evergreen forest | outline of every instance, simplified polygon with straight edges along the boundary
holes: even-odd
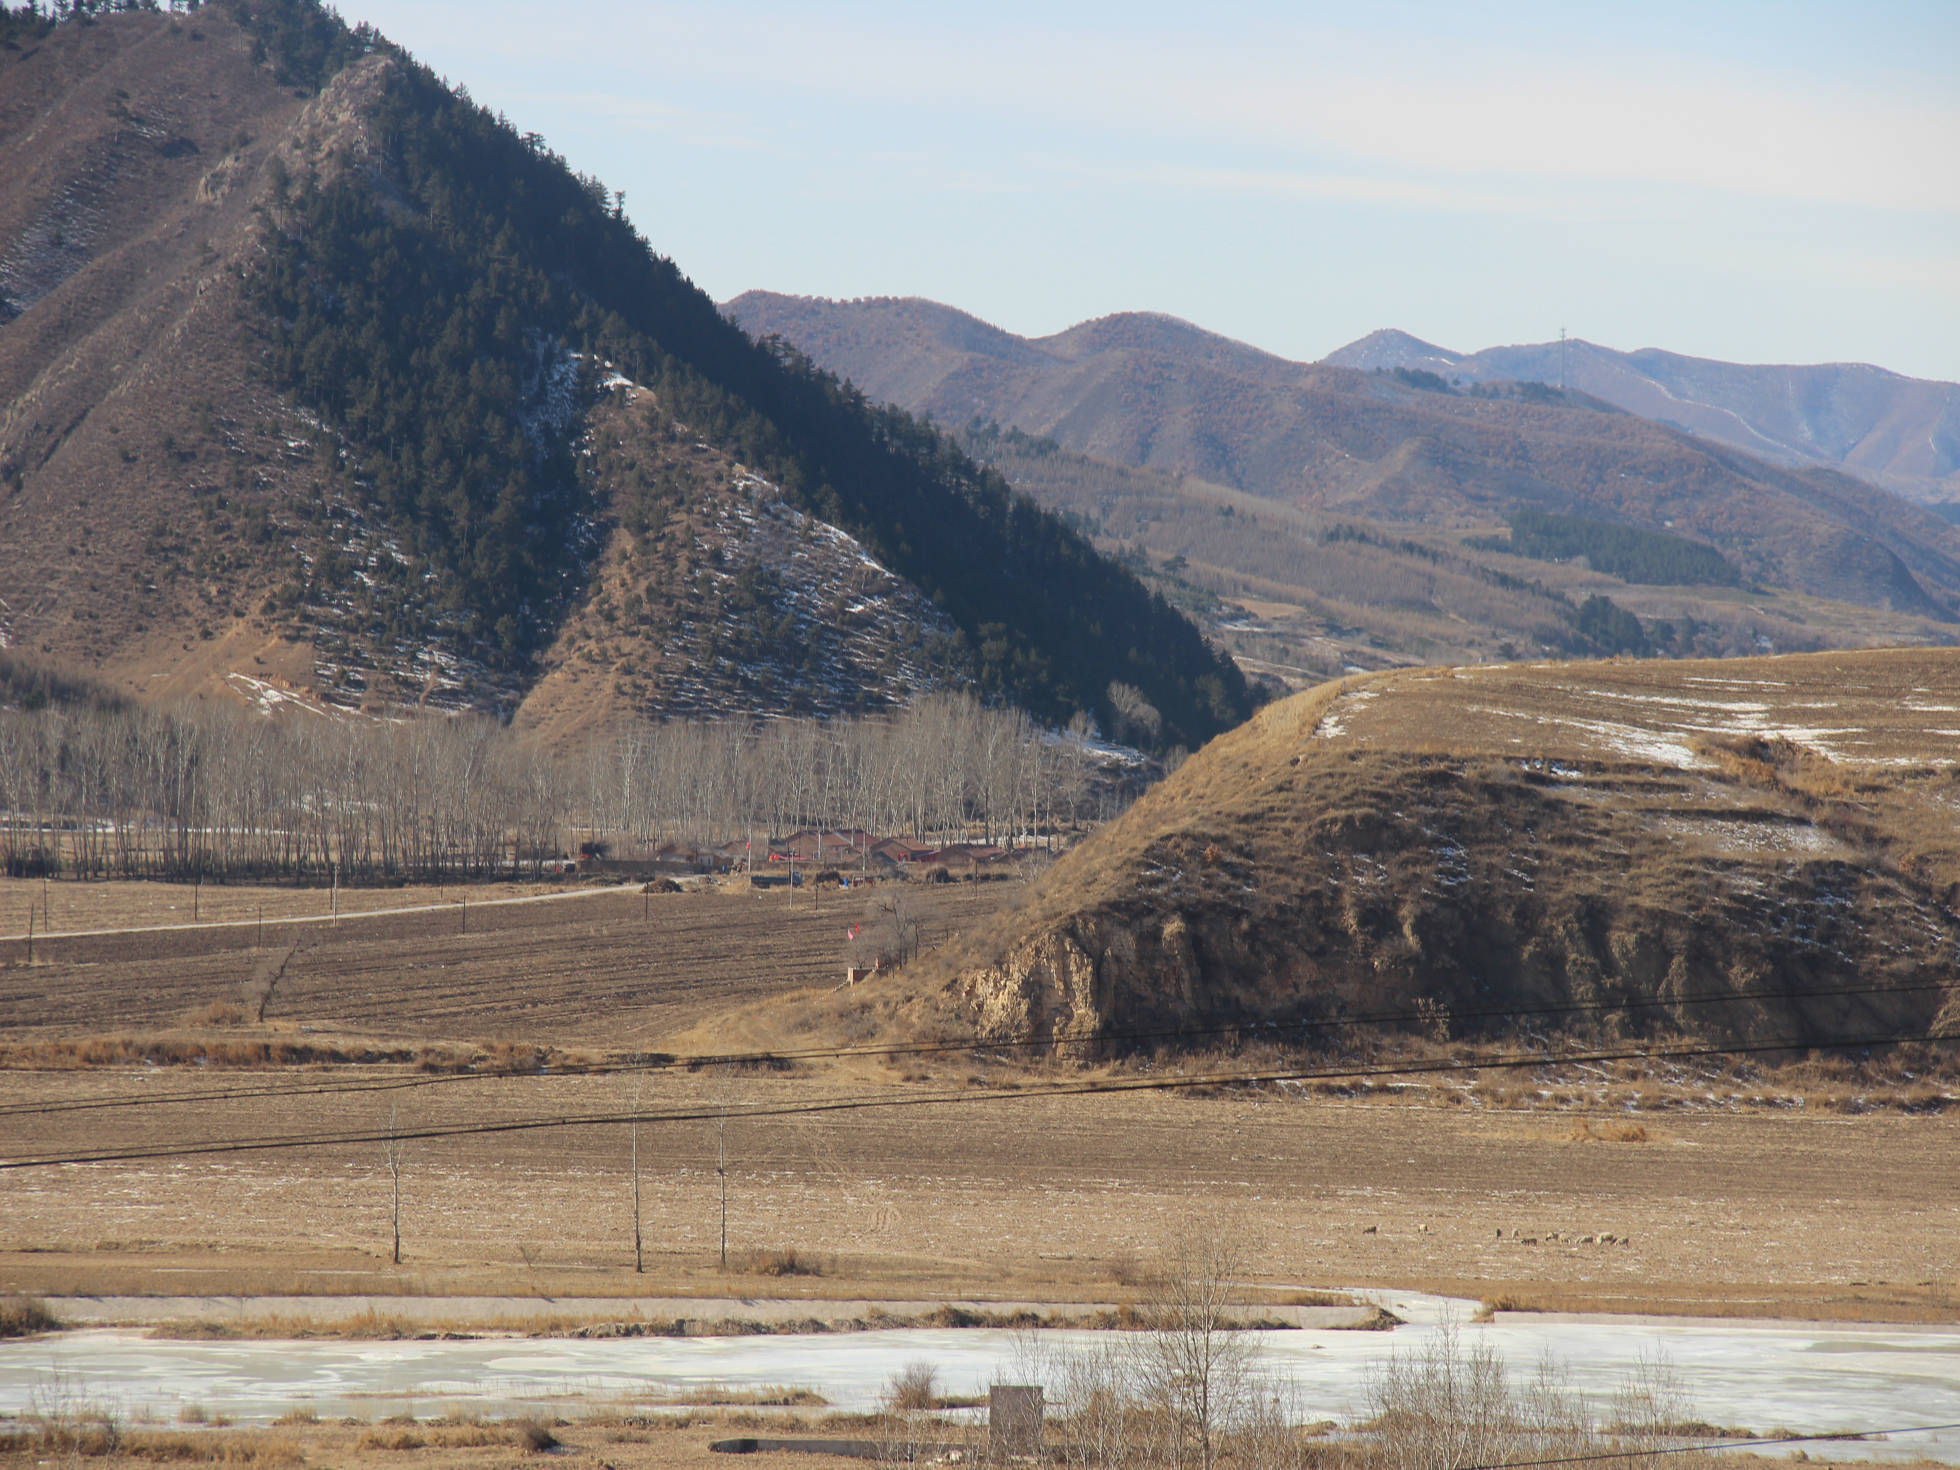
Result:
[[[1572,516],[1524,508],[1509,516],[1510,538],[1475,538],[1466,544],[1478,549],[1502,551],[1549,562],[1569,562],[1584,558],[1592,568],[1630,583],[1679,586],[1696,585],[1737,586],[1741,581],[1740,571],[1712,546],[1682,537]]]

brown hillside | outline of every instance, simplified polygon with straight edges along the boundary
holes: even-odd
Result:
[[[1390,667],[1516,660],[1520,652],[1558,656],[1595,654],[1574,625],[1577,606],[1600,595],[1638,616],[1662,653],[1681,658],[1951,642],[1952,626],[1922,618],[1761,587],[1681,586],[1633,583],[1581,563],[1532,560],[1483,546],[1478,536],[1296,507],[1203,481],[1069,452],[1047,442],[977,429],[966,434],[967,447],[1040,502],[1073,515],[1110,554],[1128,558],[1252,674],[1297,691],[1342,674]]]
[[[26,184],[0,203],[0,397],[0,643],[22,646],[148,700],[203,697],[360,706],[508,707],[517,701],[511,680],[492,676],[445,627],[411,636],[378,624],[359,572],[390,552],[388,535],[342,472],[339,443],[267,386],[256,366],[264,341],[239,284],[258,256],[264,220],[278,217],[279,181],[366,163],[374,151],[359,118],[390,64],[376,59],[351,68],[316,98],[282,89],[234,22],[212,10],[192,19],[128,13],[61,27],[0,69],[0,165]]]
[[[590,462],[609,514],[604,549],[585,590],[543,657],[539,674],[514,721],[556,743],[628,717],[707,717],[763,710],[778,714],[827,715],[889,708],[946,682],[946,667],[939,651],[957,630],[914,586],[888,571],[846,532],[790,507],[777,487],[704,444],[664,413],[649,390],[620,383],[589,417]]]
[[[751,292],[727,304],[728,314],[755,333],[777,332],[870,393],[949,424],[993,419],[1088,454],[1188,475],[1303,508],[1440,528],[1490,525],[1524,505],[1698,537],[1724,549],[1752,578],[1816,596],[1949,620],[1960,594],[1960,529],[1871,485],[1831,470],[1780,468],[1577,394],[1469,396],[1424,391],[1387,375],[1328,365],[1290,363],[1166,317],[1124,313],[1036,340],[1014,338],[933,303],[893,299],[835,302]]]
[[[279,570],[264,536],[268,502],[309,482],[306,431],[252,383],[236,317],[235,273],[254,233],[264,165],[308,108],[251,61],[249,40],[215,13],[190,23],[143,15],[63,28],[0,64],[0,239],[0,471],[0,640],[102,671],[136,694],[195,689],[237,664],[310,678],[283,650],[276,629],[251,617]]]
[[[1811,1044],[1894,1033],[1960,1035],[1960,764],[1960,654],[1898,650],[1711,662],[1536,665],[1390,672],[1325,686],[1276,704],[1204,749],[1122,818],[1056,864],[1007,924],[951,945],[852,1002],[845,1027],[1112,1044],[1131,1034],[1446,1010],[1457,1035],[1560,1028],[1613,1036],[1679,1029],[1737,1042]],[[1515,1007],[1594,1007],[1519,1024]]]
[[[0,447],[0,641],[144,699],[237,698],[288,715],[300,707],[496,709],[554,741],[627,716],[837,712],[886,706],[939,683],[947,619],[840,530],[790,510],[778,491],[662,413],[648,392],[625,386],[602,396],[586,427],[603,547],[593,578],[531,673],[494,673],[452,615],[424,607],[409,621],[371,594],[371,571],[400,556],[399,535],[349,474],[339,440],[272,390],[257,367],[267,339],[240,289],[291,180],[353,167],[387,182],[362,114],[398,63],[373,56],[341,72],[318,97],[281,88],[232,20],[210,9],[191,18],[127,13],[64,26],[0,64]]]
[[[1960,384],[1915,379],[1867,364],[1745,365],[1692,357],[1651,348],[1625,353],[1580,340],[1499,347],[1463,355],[1396,331],[1384,329],[1348,345],[1322,359],[1330,364],[1361,369],[1406,367],[1469,382],[1530,380],[1565,383],[1628,411],[1681,428],[1777,464],[1841,468],[1914,500],[1960,500]]]

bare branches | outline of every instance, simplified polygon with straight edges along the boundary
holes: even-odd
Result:
[[[492,721],[468,717],[387,723],[309,720],[284,728],[248,712],[222,708],[0,711],[0,865],[17,876],[157,877],[187,881],[454,881],[539,875],[548,860],[586,849],[647,855],[669,841],[714,846],[758,828],[777,833],[799,827],[897,835],[930,844],[968,839],[1031,845],[1082,810],[1100,755],[1086,738],[1039,730],[1020,710],[988,708],[963,695],[930,695],[894,716],[858,720],[636,724],[602,734],[570,752],[547,752]],[[1155,712],[1128,696],[1117,702],[1128,728],[1146,730]]]

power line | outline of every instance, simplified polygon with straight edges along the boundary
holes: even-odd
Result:
[[[1345,1080],[1631,1060],[1684,1060],[1785,1050],[1808,1044],[1839,1046],[1890,1045],[1920,1037],[1892,1035],[1837,1039],[1827,1043],[1767,1043],[1743,1047],[1630,1048],[1559,1054],[1550,1051],[1512,1056],[1478,1057],[1373,1067],[1264,1069],[1168,1078],[1117,1078],[1004,1090],[944,1092],[903,1096],[852,1096],[730,1109],[720,1105],[649,1112],[641,1111],[516,1118],[497,1121],[238,1139],[0,1160],[0,1171],[379,1143],[435,1140],[555,1129],[701,1121],[725,1116],[746,1119],[805,1116],[856,1111],[997,1103],[1049,1098]]]
[[[1071,1044],[1066,1037],[1033,1036],[1014,1038],[971,1038],[926,1042],[670,1056],[659,1053],[645,1060],[562,1065],[550,1073],[557,1076],[610,1076],[737,1065],[938,1055],[979,1051],[1017,1050]],[[470,1071],[403,1078],[376,1078],[149,1094],[135,1097],[76,1099],[0,1106],[1,1117],[279,1097],[324,1096],[417,1089],[541,1074],[497,1071]],[[1471,1007],[1439,1014],[1452,1023],[1509,1019],[1532,1019],[1660,1008],[1944,992],[1944,984],[1885,987],[1857,986],[1823,989],[1567,1003],[1520,1007]],[[1302,1018],[1284,1022],[1252,1021],[1206,1027],[1172,1027],[1102,1035],[1082,1040],[1104,1047],[1125,1047],[1140,1043],[1236,1036],[1259,1040],[1349,1027],[1431,1023],[1440,1017],[1436,1012],[1398,1011],[1324,1018]],[[1772,1048],[1842,1045],[1827,1041],[1806,1041]]]

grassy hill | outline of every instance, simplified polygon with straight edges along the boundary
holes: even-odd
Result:
[[[1250,701],[1239,671],[1163,600],[924,423],[870,403],[793,352],[749,340],[636,231],[603,185],[441,83],[379,36],[304,0],[224,0],[187,18],[137,13],[71,21],[33,39],[0,74],[0,156],[25,187],[9,193],[0,250],[9,321],[0,330],[0,473],[0,634],[146,695],[214,690],[241,671],[346,704],[511,708],[549,703],[569,682],[546,677],[568,660],[645,664],[702,599],[722,645],[678,705],[662,682],[628,674],[612,683],[612,705],[647,712],[874,706],[927,683],[960,683],[1058,721],[1083,708],[1112,720],[1111,685],[1128,685],[1156,710],[1161,743],[1195,745],[1245,716]],[[842,534],[902,597],[877,614],[921,647],[904,656],[841,657],[849,629],[817,627],[844,587],[805,588],[804,611],[759,613],[756,578],[794,580],[795,556],[775,566],[734,504],[769,502],[831,544]],[[646,577],[615,596],[672,601],[624,627],[598,614],[600,571],[640,554],[657,508],[699,520],[700,578]],[[620,384],[638,385],[638,452],[600,444],[595,416]],[[686,474],[657,445],[685,447]]]
[[[1950,725],[1960,698],[1960,653],[1897,650],[1706,662],[1537,665],[1390,672],[1333,683],[1275,704],[1204,751],[1048,872],[1009,921],[944,947],[826,1022],[855,1035],[931,1034],[1086,1043],[1103,1050],[1208,1044],[1218,1028],[1255,1028],[1277,1040],[1328,1041],[1316,1024],[1377,1016],[1461,1038],[1563,1032],[1598,1039],[1688,1033],[1733,1046],[1822,1046],[1891,1037],[1960,1036],[1960,916],[1960,777]]]

